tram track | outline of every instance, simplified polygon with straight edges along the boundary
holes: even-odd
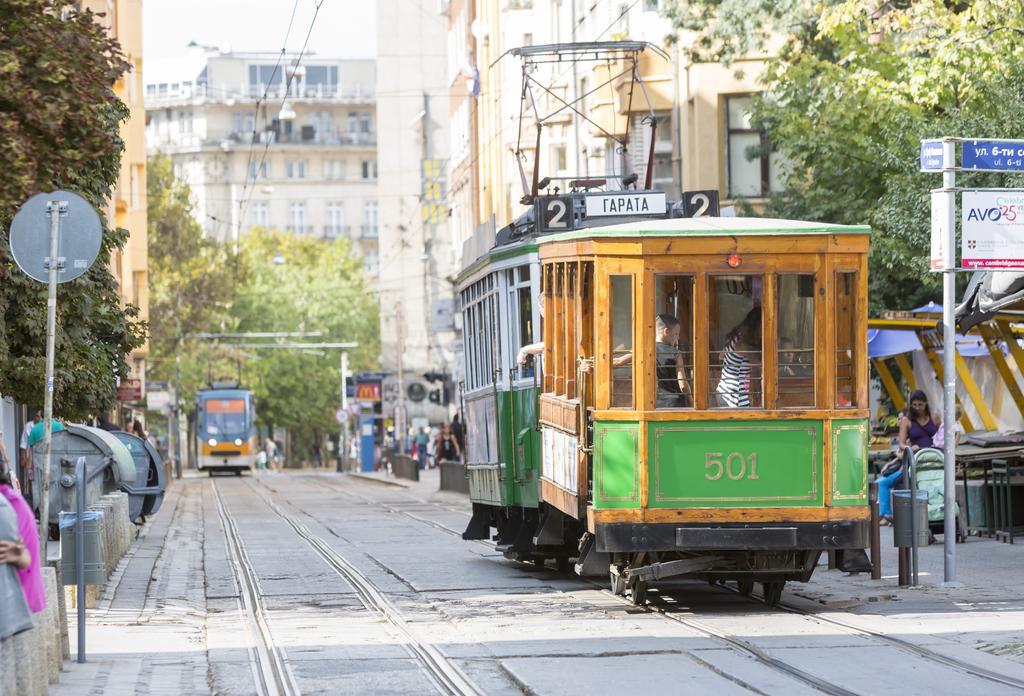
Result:
[[[239,597],[254,641],[251,664],[255,683],[261,696],[298,696],[300,691],[287,663],[287,659],[282,649],[274,643],[264,608],[255,570],[249,558],[234,519],[224,503],[216,482],[211,481],[219,515],[227,542],[229,556],[240,591]]]
[[[428,641],[422,639],[410,626],[399,610],[369,578],[295,517],[290,515],[252,484],[248,482],[248,487],[279,517],[284,521],[333,569],[352,586],[363,605],[389,622],[404,638],[406,646],[439,692],[456,696],[482,696],[483,692],[454,664]]]
[[[1024,692],[1024,681],[943,654],[901,639],[797,607],[783,602],[771,608],[775,610],[802,616],[812,621],[833,625],[857,635],[878,640],[916,656],[956,670],[965,674]],[[772,656],[764,650],[744,639],[718,630],[699,621],[674,614],[673,607],[655,600],[647,602],[644,609],[726,643],[760,663],[782,672],[821,692],[841,696],[849,696],[858,693],[822,679]],[[377,503],[392,512],[401,514],[413,520],[461,538],[461,533],[438,522],[426,519],[395,507],[390,503]],[[586,578],[578,578],[583,582],[590,585],[604,594],[630,606],[636,606],[627,598],[616,595],[596,581]],[[738,590],[727,585],[718,584],[718,589],[738,595]],[[370,498],[345,490],[350,496],[370,503]],[[428,501],[420,502],[447,510],[451,509]],[[493,543],[477,540],[480,544],[493,550]],[[325,487],[341,492],[337,487],[321,482]]]

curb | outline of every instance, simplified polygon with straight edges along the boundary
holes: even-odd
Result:
[[[414,482],[402,482],[398,480],[389,479],[385,479],[360,473],[352,472],[348,472],[347,475],[363,480],[387,486],[399,487],[404,488],[409,488],[413,486]]]

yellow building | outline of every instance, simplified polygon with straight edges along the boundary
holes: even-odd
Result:
[[[601,88],[609,78],[622,72],[624,64],[588,63],[557,65],[548,75],[553,91],[569,101],[584,96],[578,108],[601,128],[567,112],[544,127],[540,155],[540,176],[608,177],[610,186],[618,185],[614,177],[635,172],[643,185],[651,149],[649,118],[652,109],[657,120],[653,152],[652,185],[676,200],[682,191],[718,189],[725,215],[740,198],[758,208],[780,184],[778,155],[748,156],[754,146],[766,143],[768,135],[751,127],[749,116],[750,95],[761,89],[758,80],[766,64],[763,56],[742,59],[732,66],[689,62],[685,57],[686,36],[670,47],[665,40],[672,28],[654,0],[628,5],[602,0],[584,6],[553,0],[449,0],[450,65],[475,67],[479,75],[479,96],[467,98],[458,79],[452,83],[453,127],[473,151],[452,158],[451,178],[453,235],[459,241],[473,240],[464,249],[464,263],[492,244],[494,232],[524,212],[522,175],[514,153],[519,146],[527,182],[532,177],[536,131],[526,104],[521,141],[519,135],[521,76],[519,60],[505,53],[521,45],[641,39],[667,52],[667,58],[650,49],[641,54],[639,70],[646,89],[635,89],[630,100],[628,74]],[[476,197],[458,193],[474,179]],[[609,134],[624,140],[629,126],[626,152]]]
[[[139,306],[141,320],[148,320],[148,263],[145,122],[142,82],[142,0],[83,0],[82,7],[103,15],[97,19],[120,44],[124,55],[131,67],[115,85],[115,93],[130,109],[130,117],[121,125],[121,136],[125,144],[118,181],[106,215],[112,226],[128,230],[129,236],[125,248],[115,253],[111,261],[111,270],[118,279],[123,302]],[[145,381],[148,343],[129,357],[131,377]]]

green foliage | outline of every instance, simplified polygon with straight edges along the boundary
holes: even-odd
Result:
[[[229,318],[228,309],[240,280],[238,263],[227,248],[204,236],[201,227],[194,217],[190,186],[175,178],[170,157],[156,154],[147,164],[148,230],[150,274],[150,378],[173,383],[175,375],[176,357],[181,359],[181,402],[185,411],[191,411],[195,394],[206,382],[205,364],[212,359],[208,342],[190,338],[191,334],[216,330]]]
[[[79,12],[72,3],[55,0],[7,0],[0,5],[0,155],[0,366],[0,392],[24,403],[41,404],[44,392],[47,287],[28,278],[15,265],[9,251],[8,225],[20,205],[34,193],[61,188],[78,192],[103,212],[118,177],[122,144],[118,128],[129,112],[113,93],[113,84],[127,68],[116,43],[108,37],[91,12]],[[137,307],[121,305],[116,278],[108,270],[112,253],[125,245],[127,231],[105,229],[101,251],[94,266],[81,278],[59,286],[55,376],[55,414],[63,418],[81,419],[113,407],[116,395],[114,375],[128,373],[126,356],[144,343],[145,327],[138,319]]]
[[[709,17],[710,41],[698,41],[716,58],[728,60],[767,34],[781,31],[782,46],[768,64],[763,80],[766,89],[754,103],[754,122],[768,130],[773,146],[784,153],[788,164],[785,190],[771,200],[766,214],[842,223],[868,223],[875,229],[871,254],[871,309],[906,309],[939,297],[940,277],[927,271],[930,222],[929,190],[942,185],[939,176],[919,172],[919,139],[959,134],[993,138],[1020,137],[1024,105],[1024,4],[989,0],[955,3],[927,0],[909,3],[867,3],[860,1],[768,4],[755,2],[759,30],[751,35],[748,22],[723,12],[730,1],[680,3]],[[1018,184],[1021,177],[993,174],[960,175],[959,185],[997,186]]]
[[[379,357],[379,317],[377,300],[367,286],[361,262],[353,256],[349,240],[326,241],[255,229],[242,240],[241,256],[247,275],[231,309],[233,330],[240,332],[323,332],[322,340],[358,342],[359,347],[348,352],[352,371],[376,369]],[[340,371],[338,350],[325,350],[323,355],[281,349],[247,351],[251,357],[244,356],[242,380],[253,388],[257,398],[259,419],[265,424],[287,427],[299,442],[311,443],[318,435],[338,430],[334,415],[339,403]]]

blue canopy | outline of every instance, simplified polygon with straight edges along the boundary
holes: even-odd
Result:
[[[889,357],[922,349],[922,347],[915,332],[909,331],[886,329],[868,329],[868,357],[872,359]]]

